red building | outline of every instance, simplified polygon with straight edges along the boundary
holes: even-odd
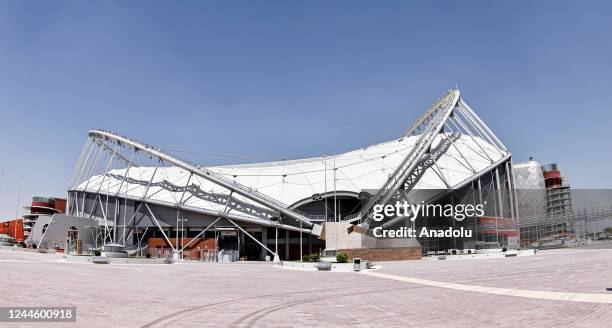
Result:
[[[60,213],[65,213],[66,199],[61,198],[39,197],[37,196],[32,198],[31,206],[23,207],[30,212],[23,215],[23,227],[25,238],[27,239],[38,217],[42,215],[52,216],[53,214]]]

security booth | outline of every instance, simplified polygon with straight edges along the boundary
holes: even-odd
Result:
[[[353,261],[354,271],[361,271],[361,258],[353,258]]]

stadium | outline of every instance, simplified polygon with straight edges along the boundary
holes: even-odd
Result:
[[[181,159],[162,149],[104,130],[91,130],[76,165],[68,190],[66,213],[38,219],[32,230],[30,242],[46,248],[60,248],[77,253],[86,253],[96,249],[128,256],[157,257],[211,261],[266,260],[294,260],[308,254],[331,254],[343,250],[351,256],[382,260],[418,258],[423,255],[452,249],[461,252],[492,244],[502,247],[518,247],[518,212],[512,168],[512,154],[462,98],[460,91],[452,89],[444,93],[397,139],[330,156],[260,163],[206,167]],[[411,201],[444,204],[484,204],[484,215],[459,221],[424,217],[414,221],[398,216],[379,222],[372,219],[374,205],[394,203],[400,196]],[[419,229],[425,226],[437,230],[452,228],[474,231],[468,236],[456,237],[374,238],[371,231],[377,227]]]

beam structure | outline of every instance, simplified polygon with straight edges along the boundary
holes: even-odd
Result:
[[[418,140],[412,150],[388,179],[362,207],[360,212],[348,218],[347,222],[357,222],[366,227],[370,227],[372,223],[372,211],[375,204],[389,204],[399,191],[408,192],[413,189],[426,171],[431,170],[442,182],[448,191],[456,190],[479,179],[484,174],[497,171],[500,165],[507,172],[506,177],[512,176],[508,164],[512,155],[492,132],[461,98],[459,90],[450,90],[433,104],[431,108],[423,115],[404,133],[404,137],[418,136]],[[437,162],[450,148],[460,155],[455,161],[473,173],[471,177],[454,185],[449,182]],[[456,144],[460,136],[466,136],[478,148],[471,150],[490,163],[487,167],[478,171],[471,164],[461,147]],[[383,226],[388,226],[398,222],[403,218],[396,218],[386,222]],[[502,159],[496,160],[491,156],[497,152]],[[443,192],[434,198],[439,198],[449,192]],[[512,191],[510,204],[515,204]],[[437,142],[438,146],[431,148]],[[462,147],[468,147],[464,142]]]
[[[234,225],[251,238],[256,239],[240,227],[240,224],[255,224],[259,226],[276,228],[275,251],[263,246],[270,253],[277,256],[278,246],[278,229],[297,231],[301,233],[319,236],[321,227],[305,214],[253,188],[244,185],[211,170],[178,158],[162,150],[112,132],[100,130],[91,130],[87,141],[81,151],[72,176],[69,191],[68,210],[77,215],[104,220],[104,243],[109,237],[112,242],[126,242],[127,231],[138,233],[138,224],[135,220],[143,207],[147,209],[152,223],[157,227],[173,251],[183,252],[194,239],[182,247],[186,222],[182,212],[202,214],[216,218],[198,236],[210,229],[222,218]],[[378,190],[375,195],[366,200],[359,213],[341,218],[345,222],[357,222],[366,227],[370,226],[373,205],[390,203],[400,191],[406,192],[413,189],[426,172],[436,175],[447,189],[436,196],[441,197],[466,185],[477,186],[481,198],[481,177],[490,173],[498,191],[496,203],[499,208],[498,216],[503,218],[506,208],[514,222],[518,220],[518,211],[512,171],[510,152],[484,123],[463,100],[458,90],[449,90],[432,105],[404,134],[404,138],[412,137],[416,142]],[[473,175],[463,181],[451,180],[439,161],[450,150],[451,160],[459,164]],[[185,170],[187,179],[186,183],[168,180],[167,165]],[[152,205],[175,209],[174,224],[170,223],[165,215],[158,219]],[[175,224],[176,235],[173,244],[162,228],[161,221],[171,227]],[[203,179],[224,191],[205,190],[193,180]],[[490,164],[483,169],[481,163],[478,170],[471,162],[474,153]],[[112,163],[121,161],[128,165],[123,171],[113,171]],[[155,163],[155,168],[137,162],[136,158],[146,158]],[[503,202],[501,187],[508,187],[509,203]],[[334,199],[341,192],[336,187],[336,166],[334,157]],[[166,198],[152,197],[163,190],[172,191]],[[208,207],[189,205],[191,201],[197,202],[204,201],[212,205]],[[128,200],[135,204],[133,213],[128,213]],[[121,235],[118,239],[119,220],[122,216],[123,221]],[[327,165],[325,165],[325,193],[327,193]],[[113,221],[112,234],[108,234],[109,220]],[[339,218],[336,208],[339,204],[334,201],[334,217]],[[142,196],[134,196],[134,190],[143,190]],[[504,181],[500,180],[500,170],[504,171]],[[123,154],[121,149],[127,149],[131,154]],[[327,217],[327,196],[325,202],[325,214]],[[103,173],[94,175],[100,167]],[[96,213],[99,206],[101,217]],[[241,197],[232,198],[233,193]],[[223,211],[216,210],[224,205]],[[106,205],[101,197],[105,195]],[[135,166],[143,169],[132,170]],[[103,160],[108,155],[108,163]],[[120,208],[123,204],[123,216]]]

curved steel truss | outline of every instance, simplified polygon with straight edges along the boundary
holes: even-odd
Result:
[[[375,204],[387,204],[393,199],[398,191],[406,192],[412,190],[425,172],[429,170],[433,171],[444,184],[447,190],[455,190],[475,181],[484,174],[493,172],[499,174],[496,170],[501,167],[508,177],[507,182],[512,183],[510,166],[511,154],[503,144],[484,123],[461,98],[459,90],[449,90],[436,101],[404,134],[404,138],[413,137],[419,137],[416,145],[380,188],[362,207],[360,212],[346,219],[350,222],[359,222],[366,227],[371,223],[372,210]],[[441,154],[445,152],[452,148],[459,156],[456,160],[459,164],[469,170],[473,175],[469,178],[457,183],[450,183],[437,164]],[[486,167],[478,169],[474,168],[463,147],[458,147],[456,141],[459,136],[464,136],[471,140],[472,154],[477,154],[490,163]],[[512,198],[510,208],[512,218],[515,219],[516,205]],[[393,220],[385,225],[394,224]]]
[[[308,233],[318,235],[320,231],[320,225],[314,223],[303,214],[291,209],[285,204],[248,187],[199,166],[177,158],[161,150],[137,141],[104,130],[91,130],[86,144],[80,156],[70,182],[68,207],[70,214],[98,219],[107,230],[102,239],[106,242],[120,242],[130,235],[129,228],[134,226],[138,212],[145,212],[174,250],[178,250],[178,240],[175,247],[163,231],[164,222],[158,219],[151,209],[152,205],[175,208],[177,230],[181,223],[179,211],[187,211],[224,219],[234,225],[234,221]],[[178,185],[169,178],[169,170],[175,171],[180,170],[185,185]],[[202,190],[203,181],[210,182],[223,192]],[[171,197],[164,200],[157,199],[152,196],[163,191],[171,191]],[[216,210],[196,205],[199,202],[216,205]],[[128,214],[128,201],[132,201],[133,207]],[[119,223],[122,217],[124,224],[118,228]]]

